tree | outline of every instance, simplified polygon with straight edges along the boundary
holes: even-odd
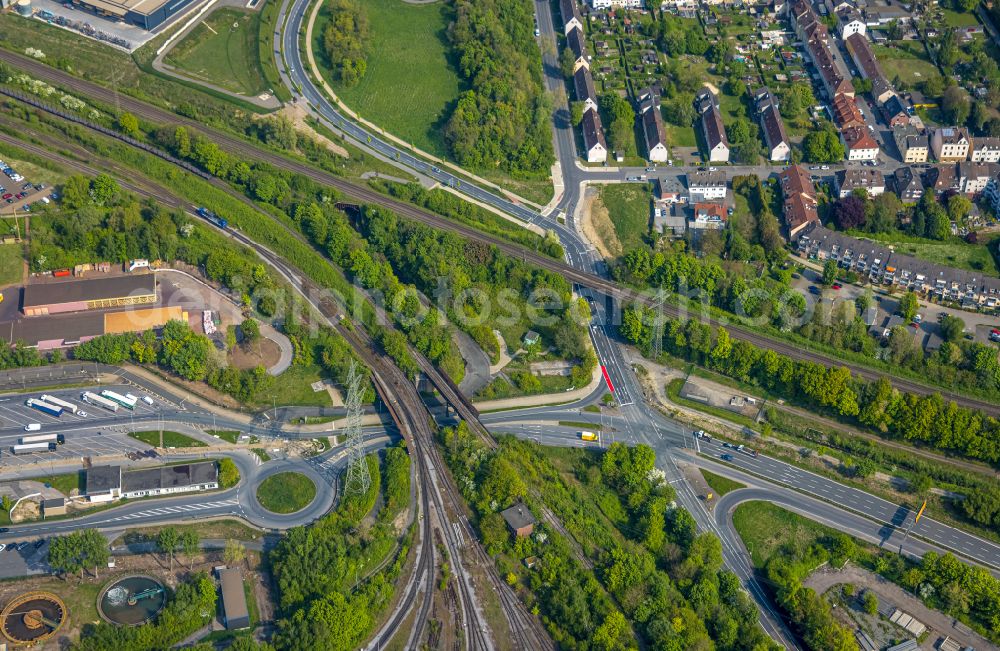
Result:
[[[824,262],[822,277],[822,283],[826,285],[831,285],[836,281],[838,268],[836,261],[829,259]]]
[[[85,177],[81,175],[73,175],[68,177],[63,185],[62,203],[65,208],[71,210],[78,210],[90,202],[90,181]]]
[[[325,5],[330,17],[323,34],[323,47],[328,58],[334,65],[335,77],[347,87],[356,85],[364,75],[367,67],[366,52],[369,29],[368,17],[363,4],[354,0],[327,0]]]
[[[97,205],[104,206],[108,206],[113,205],[120,195],[121,189],[117,182],[110,176],[106,174],[100,174],[91,181],[89,192],[90,196]]]
[[[0,507],[4,511],[8,513],[12,510],[13,503],[9,495],[4,494],[0,500]]]
[[[139,122],[135,115],[128,112],[125,112],[120,115],[118,123],[120,130],[125,134],[134,138],[140,137]]]
[[[564,76],[568,78],[573,76],[575,71],[576,58],[571,48],[567,47],[562,50],[559,58],[561,70]]]
[[[948,123],[956,125],[963,125],[968,120],[971,109],[971,105],[969,97],[965,90],[956,85],[951,85],[944,92],[942,96],[941,105],[942,116]]]
[[[196,530],[189,528],[179,534],[178,541],[180,549],[189,559],[189,568],[193,566],[194,555],[198,554],[200,547],[200,537]]]
[[[252,343],[258,339],[260,335],[259,323],[254,318],[247,318],[241,323],[240,327],[244,340],[248,343]]]
[[[863,602],[863,608],[866,613],[874,617],[878,612],[878,608],[879,602],[877,596],[871,590],[867,590],[864,595]]]
[[[228,488],[236,485],[240,480],[240,473],[234,462],[229,457],[225,457],[218,461],[219,482],[221,487]]]
[[[241,542],[234,539],[227,539],[225,545],[223,552],[223,558],[226,565],[232,567],[242,563],[245,557],[245,549]]]
[[[946,341],[953,342],[958,341],[962,338],[965,328],[965,322],[959,317],[947,314],[939,321],[939,326],[942,338]]]
[[[176,528],[169,526],[160,530],[157,535],[156,541],[158,549],[169,557],[170,567],[170,572],[172,573],[174,555],[179,546],[179,534]]]
[[[853,194],[837,201],[834,207],[834,219],[841,230],[857,229],[863,227],[866,222],[866,200]]]
[[[86,529],[63,536],[53,537],[49,545],[48,558],[49,564],[57,574],[67,574],[80,570],[82,580],[84,567],[94,566],[94,574],[97,578],[99,565],[105,565],[110,555],[106,538],[95,529]]]
[[[579,126],[582,121],[584,113],[584,102],[576,101],[570,103],[570,119],[571,123],[574,127]]]
[[[972,204],[970,200],[961,194],[955,194],[948,198],[947,207],[948,215],[952,221],[960,222],[968,216],[972,208]]]
[[[803,141],[803,149],[805,160],[811,163],[831,163],[841,161],[844,157],[844,146],[837,133],[833,130],[832,125],[828,125],[817,131],[813,131],[806,135]]]
[[[903,295],[900,299],[898,309],[903,318],[907,322],[912,321],[919,309],[919,304],[917,296],[914,292],[910,291]]]

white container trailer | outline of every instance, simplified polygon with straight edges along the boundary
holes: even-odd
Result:
[[[54,451],[56,448],[56,443],[52,442],[42,442],[38,443],[21,444],[12,446],[11,451],[16,455],[29,453]]]
[[[92,392],[86,392],[82,394],[81,399],[85,402],[99,406],[112,412],[117,412],[119,408],[119,404]]]
[[[75,415],[79,408],[73,403],[66,401],[50,395],[42,395],[41,400],[50,404],[62,407],[64,411],[68,412]]]

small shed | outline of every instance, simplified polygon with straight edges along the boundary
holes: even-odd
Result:
[[[540,341],[540,334],[532,330],[528,330],[525,334],[523,338],[523,344],[526,346],[532,346],[538,344]]]
[[[249,628],[250,621],[243,580],[239,568],[222,568],[218,572],[221,588],[221,592],[224,617],[224,624],[227,630],[236,630]]]
[[[524,537],[528,536],[533,532],[533,528],[537,521],[531,512],[522,502],[518,502],[501,513],[509,529],[518,537]]]
[[[42,503],[42,512],[43,518],[47,517],[64,515],[67,513],[66,502],[65,498],[55,498],[51,499],[45,499]]]

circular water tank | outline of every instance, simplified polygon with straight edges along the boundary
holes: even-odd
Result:
[[[31,0],[18,0],[16,7],[16,11],[21,15],[25,17],[31,17],[33,12],[31,4]]]

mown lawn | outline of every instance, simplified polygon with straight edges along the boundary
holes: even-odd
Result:
[[[307,506],[314,498],[316,494],[316,487],[312,480],[300,473],[294,472],[283,472],[268,477],[261,483],[256,492],[257,499],[264,508],[272,512],[285,514],[296,512]]]
[[[450,49],[446,34],[452,11],[451,3],[435,3],[423,5],[408,4],[398,0],[366,0],[364,4],[370,24],[369,54],[365,76],[356,86],[349,88],[332,81],[329,62],[323,53],[323,31],[328,19],[327,11],[321,10],[314,28],[313,45],[318,64],[335,91],[344,102],[363,117],[396,136],[434,155],[445,156],[447,152],[441,133],[441,125],[447,116],[449,107],[462,90],[461,81],[448,59]]]
[[[205,447],[206,444],[187,435],[171,431],[163,431],[163,446],[168,448],[171,447]],[[130,433],[130,437],[155,447],[160,447],[160,432],[158,431],[150,431]]]
[[[314,392],[311,387],[312,383],[322,379],[319,366],[315,365],[293,365],[276,378],[275,384],[267,398],[271,399],[261,406],[267,407],[272,405],[283,406],[318,406],[323,407],[332,405],[329,393],[325,390]]]
[[[209,16],[169,52],[164,62],[194,78],[212,83],[231,91],[250,96],[259,94],[268,88],[261,65],[258,44],[260,14],[229,8],[221,8]]]
[[[0,287],[20,283],[22,279],[24,255],[24,246],[21,244],[8,244],[4,245],[0,245]],[[10,296],[4,299],[17,301],[17,292],[11,292]]]
[[[833,529],[766,502],[753,501],[740,504],[733,513],[734,525],[751,555],[755,567],[762,568],[780,547],[788,543],[795,543],[798,549],[806,549],[821,538],[838,533]]]
[[[643,237],[649,232],[651,192],[648,184],[628,183],[630,184],[608,184],[601,188],[601,200],[606,208],[625,253],[643,244]]]
[[[699,469],[701,473],[711,489],[715,492],[716,496],[720,497],[728,493],[745,487],[745,485],[739,482],[713,473],[703,469]]]
[[[897,47],[890,47],[872,44],[873,51],[888,79],[893,80],[898,76],[904,83],[912,85],[940,74],[936,66],[928,59],[921,43],[913,42],[907,42]]]
[[[68,497],[73,489],[81,490],[82,486],[81,478],[82,472],[73,472],[69,473],[31,478],[32,481],[37,481],[46,484],[59,491]]]

